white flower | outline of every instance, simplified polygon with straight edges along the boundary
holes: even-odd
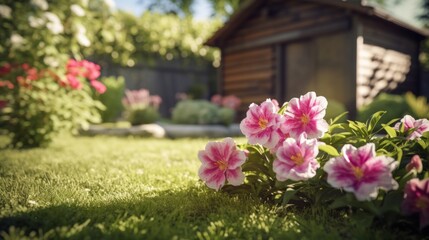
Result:
[[[20,35],[16,33],[13,33],[10,38],[11,43],[12,47],[12,48],[16,48],[21,46],[25,41],[25,39]]]
[[[85,16],[85,12],[83,8],[80,6],[76,4],[73,4],[70,6],[71,10],[75,15],[80,17]]]
[[[32,16],[29,16],[28,19],[29,25],[34,28],[38,28],[44,25],[45,21],[44,19]]]
[[[46,0],[31,0],[31,4],[41,9],[42,10],[47,10],[49,6]]]
[[[63,32],[64,28],[58,16],[53,13],[49,12],[45,12],[44,15],[49,21],[46,25],[49,30],[54,34],[58,34]]]
[[[11,13],[12,11],[10,7],[6,5],[2,5],[1,3],[0,8],[0,16],[4,18],[9,19],[11,18]]]
[[[58,62],[57,58],[51,56],[47,56],[44,58],[44,62],[45,64],[54,68],[59,66],[59,60]]]
[[[112,0],[104,0],[104,3],[111,9],[115,8],[115,2]]]
[[[85,27],[79,24],[78,26],[77,24],[77,29],[76,38],[79,44],[85,47],[88,47],[92,44],[86,35],[86,31]]]

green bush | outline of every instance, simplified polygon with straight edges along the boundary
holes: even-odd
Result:
[[[104,107],[100,102],[94,101],[89,92],[89,86],[85,85],[83,90],[79,90],[71,91],[56,84],[49,78],[42,78],[33,82],[30,89],[22,87],[16,90],[15,94],[9,95],[8,104],[1,112],[2,118],[7,131],[10,135],[12,140],[11,145],[16,148],[39,147],[48,145],[59,132],[64,131],[71,131],[77,134],[78,128],[87,128],[90,122],[96,123],[100,121],[100,117],[98,111]]]
[[[219,119],[220,123],[224,125],[228,125],[232,124],[235,118],[235,111],[233,109],[227,108],[220,108],[218,112],[219,114]]]
[[[202,125],[219,124],[223,124],[227,125],[233,122],[235,114],[233,110],[219,107],[211,102],[204,100],[185,100],[179,102],[173,110],[172,113],[172,122],[180,124],[198,124]]]
[[[386,123],[391,120],[397,118],[402,118],[408,111],[408,107],[406,102],[403,96],[384,93],[382,93],[374,99],[369,105],[365,106],[358,110],[357,120],[363,122],[370,118],[375,113],[379,111],[387,111],[387,113],[381,118],[380,123]]]
[[[160,115],[158,111],[159,107],[162,102],[161,96],[155,95],[150,95],[150,92],[146,89],[140,89],[138,90],[126,90],[124,98],[122,100],[125,110],[123,114],[125,119],[129,121],[132,125],[136,125],[152,123],[159,119]]]
[[[333,119],[339,115],[347,111],[345,105],[337,101],[333,100],[328,100],[328,106],[327,106],[325,119],[328,121],[331,119]],[[347,118],[347,114],[340,119],[341,122],[345,122]]]
[[[410,115],[414,116],[416,118],[429,118],[429,105],[427,101],[427,98],[423,96],[417,97],[413,94],[411,92],[407,92],[404,96],[406,102],[408,106]]]
[[[369,105],[365,106],[358,110],[358,121],[364,121],[370,118],[373,114],[379,111],[387,111],[387,112],[380,121],[382,123],[387,123],[390,119],[401,118],[407,114],[419,119],[429,117],[429,106],[425,97],[417,97],[410,92],[403,95],[396,95],[392,94],[382,93],[373,100]]]
[[[153,123],[157,121],[160,117],[160,115],[157,109],[151,106],[147,106],[149,107],[139,108],[135,108],[131,110],[127,111],[125,118],[134,126],[137,125]]]
[[[113,122],[117,120],[123,110],[122,99],[124,93],[125,85],[125,79],[121,76],[116,78],[112,76],[110,77],[105,77],[100,80],[105,84],[107,89],[105,93],[99,96],[98,99],[106,108],[100,112],[101,116],[102,122]]]

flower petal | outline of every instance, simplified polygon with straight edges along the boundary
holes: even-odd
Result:
[[[243,173],[241,167],[239,167],[235,169],[228,169],[226,172],[226,177],[228,181],[231,185],[236,186],[243,184],[244,182],[245,175]]]

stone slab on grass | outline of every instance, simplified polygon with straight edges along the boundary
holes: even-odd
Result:
[[[162,138],[166,136],[165,130],[161,126],[157,124],[145,124],[143,125],[127,127],[107,127],[100,125],[92,125],[86,130],[82,130],[80,134],[92,136],[97,135],[122,136],[127,136],[132,135],[146,137],[151,137]]]
[[[168,124],[163,124],[161,125],[165,130],[167,137],[173,138],[196,137],[205,137],[216,138],[234,136],[240,136],[241,132],[238,124],[234,124],[229,126],[215,125],[190,125]]]
[[[101,125],[92,125],[86,130],[82,130],[80,134],[92,136],[97,135],[122,136],[130,136],[128,135],[147,137],[164,138],[162,137],[177,138],[182,138],[189,137],[193,138],[202,137],[217,138],[224,137],[241,136],[242,134],[237,123],[229,126],[215,125],[191,125],[169,124],[161,124],[146,124],[137,126],[125,127],[108,127]]]

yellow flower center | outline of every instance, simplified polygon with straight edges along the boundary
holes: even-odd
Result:
[[[224,160],[217,160],[219,161],[215,161],[217,162],[215,163],[219,169],[223,171],[223,170],[227,169],[228,165],[228,163]]]
[[[352,170],[355,177],[359,180],[361,180],[363,176],[364,173],[363,172],[361,168],[354,166],[352,166]]]
[[[297,154],[292,156],[291,159],[295,164],[299,166],[303,164],[304,163],[304,159],[301,153],[297,153]]]
[[[427,197],[422,197],[418,199],[417,199],[416,203],[416,207],[419,209],[425,209],[429,208],[429,198]]]
[[[310,119],[308,115],[307,114],[303,114],[301,117],[301,122],[305,125],[307,125],[310,121]]]
[[[265,129],[267,127],[268,121],[266,119],[260,118],[258,123],[260,128],[263,129]]]

